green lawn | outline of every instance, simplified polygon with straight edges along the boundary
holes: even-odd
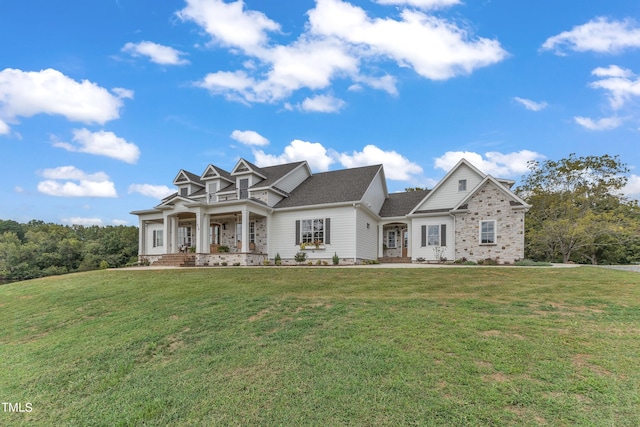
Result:
[[[444,269],[366,269],[269,267],[95,272],[48,278],[0,286],[0,401],[32,405],[32,412],[17,413],[0,410],[0,425],[133,425],[319,425],[474,425],[577,425],[640,426],[640,274],[586,267],[567,269],[491,267]]]

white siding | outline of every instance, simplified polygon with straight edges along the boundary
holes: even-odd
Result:
[[[465,164],[461,164],[459,168],[450,175],[427,199],[417,210],[425,210],[451,208],[455,207],[463,199],[468,196],[475,187],[484,179]],[[466,191],[458,192],[458,186],[459,180],[467,180]]]
[[[146,227],[145,255],[157,255],[165,253],[165,249],[167,242],[167,236],[163,236],[163,246],[158,247],[154,247],[154,243],[153,239],[154,231],[163,231],[163,224],[148,224]]]
[[[358,209],[356,212],[356,219],[355,226],[356,234],[357,252],[356,257],[362,259],[375,260],[378,256],[378,224],[376,218],[367,211],[363,209]]]
[[[412,258],[414,261],[418,258],[423,258],[429,261],[437,261],[434,246],[422,246],[422,226],[437,225],[446,225],[446,247],[441,256],[445,257],[450,261],[454,260],[455,256],[455,245],[454,222],[452,216],[443,216],[420,218],[414,218],[412,222],[412,233],[411,237],[412,245]]]
[[[330,218],[330,244],[326,244],[324,249],[306,251],[308,259],[331,259],[335,252],[341,258],[354,258],[356,254],[356,246],[355,242],[356,234],[354,227],[355,215],[353,206],[347,206],[325,209],[307,209],[294,211],[276,212],[270,217],[269,238],[269,258],[274,258],[277,252],[284,259],[292,259],[301,248],[296,243],[296,221],[306,219]]]
[[[366,191],[362,199],[363,204],[368,207],[374,212],[379,212],[385,200],[386,195],[385,195],[383,178],[379,171],[374,180],[373,179],[371,185]]]
[[[277,183],[277,187],[289,193],[290,193],[299,185],[306,179],[310,176],[308,171],[306,167],[303,165],[293,171],[289,174],[283,179]]]

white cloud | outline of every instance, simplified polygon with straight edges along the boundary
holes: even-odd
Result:
[[[634,75],[629,69],[624,69],[616,65],[611,65],[606,68],[602,67],[598,67],[592,71],[592,74],[599,77],[630,77]]]
[[[397,96],[396,78],[390,75],[372,77],[378,69],[376,62],[393,60],[401,67],[410,67],[425,78],[441,80],[471,73],[475,69],[501,61],[507,54],[497,41],[473,36],[452,22],[414,10],[405,9],[401,11],[399,20],[370,18],[365,10],[340,0],[317,0],[315,8],[308,11],[309,21],[304,30],[295,41],[287,45],[274,44],[268,37],[269,32],[280,32],[280,26],[260,12],[245,9],[244,1],[225,3],[219,0],[189,0],[187,7],[177,14],[185,21],[193,21],[207,32],[216,44],[229,48],[232,53],[241,53],[250,57],[244,62],[244,69],[233,71],[216,71],[208,74],[194,85],[231,100],[247,103],[271,103],[281,101],[300,89],[322,90],[328,88],[335,79],[342,77]],[[393,4],[426,8],[457,4],[456,0],[393,0]]]
[[[118,197],[114,184],[104,172],[100,172],[93,174],[88,174],[81,170],[73,166],[64,166],[56,168],[42,170],[41,175],[47,180],[39,182],[38,187],[38,191],[44,194],[61,197]]]
[[[103,223],[102,219],[98,218],[75,217],[70,217],[68,218],[63,218],[61,222],[72,225],[89,226],[97,225],[102,227]]]
[[[142,56],[146,56],[153,62],[162,65],[184,65],[189,63],[189,61],[181,58],[181,56],[186,54],[171,47],[165,46],[149,41],[141,41],[143,42],[135,43],[129,42],[122,48],[122,52],[128,53],[135,57]]]
[[[579,52],[583,52],[590,51],[600,53],[607,53],[614,54],[628,49],[640,47],[640,29],[635,21],[628,19],[621,21],[610,20],[604,17],[598,17],[585,24],[573,27],[571,31],[566,31],[552,37],[548,38],[542,46],[542,50],[554,50],[557,55],[564,55],[563,48]]]
[[[230,3],[226,3],[221,0],[187,0],[187,6],[176,14],[182,21],[193,21],[201,27],[212,37],[213,41],[229,47],[240,48],[249,53],[256,51],[268,41],[267,32],[280,32],[280,24],[271,20],[261,12],[244,9],[244,2],[240,0]]]
[[[586,117],[577,116],[573,118],[578,124],[590,130],[598,131],[605,130],[609,130],[614,129],[618,127],[623,124],[623,119],[616,117],[611,117],[603,118],[596,120],[591,119]]]
[[[139,184],[131,184],[128,189],[128,194],[137,193],[150,197],[157,199],[162,199],[176,192],[175,190],[163,185]]]
[[[402,10],[400,14],[401,20],[386,18],[371,19],[363,9],[341,0],[317,0],[316,7],[309,12],[310,33],[326,37],[336,37],[358,48],[360,55],[373,55],[379,59],[390,58],[394,60],[401,66],[409,65],[420,75],[431,80],[444,80],[460,75],[470,74],[475,69],[499,62],[505,58],[507,54],[497,41],[484,38],[473,39],[466,30],[459,27],[453,23],[418,11]]]
[[[344,101],[331,95],[316,95],[316,96],[309,98],[304,99],[300,106],[301,110],[309,112],[334,113],[340,111],[346,104]]]
[[[231,138],[243,144],[248,145],[264,146],[269,144],[269,140],[255,131],[249,130],[245,131],[235,130],[230,134]]]
[[[628,184],[622,189],[622,190],[625,195],[634,197],[640,199],[640,176],[633,174],[629,176]]]
[[[250,69],[231,72],[221,71],[209,74],[195,85],[206,89],[215,94],[222,94],[232,101],[271,103],[290,96],[293,92],[302,88],[321,89],[328,87],[331,83],[332,78],[338,75],[355,73],[357,69],[357,60],[349,55],[338,42],[330,40],[303,40],[288,46],[277,46],[268,50],[262,51],[260,58],[262,62],[269,70],[265,72],[266,76],[263,80],[255,79],[246,71],[262,76],[262,70]]]
[[[7,134],[10,132],[10,128],[8,124],[2,120],[0,120],[0,135]]]
[[[65,149],[69,151],[86,153],[106,156],[132,164],[136,163],[140,155],[140,150],[136,145],[127,141],[111,132],[100,131],[96,132],[92,132],[87,129],[75,129],[73,140],[77,145],[64,142],[54,142],[54,146]]]
[[[542,154],[528,150],[523,150],[511,153],[487,152],[484,156],[480,153],[459,151],[453,152],[446,152],[443,156],[436,158],[434,164],[435,168],[440,169],[447,172],[453,168],[460,160],[464,158],[484,173],[501,178],[513,177],[524,174],[529,170],[527,166],[529,161],[545,158]]]
[[[111,223],[116,226],[125,226],[129,224],[129,221],[125,220],[118,219],[114,219],[110,221],[112,222]]]
[[[540,111],[547,107],[549,105],[545,102],[536,102],[528,99],[517,97],[512,98],[517,102],[524,106],[527,109],[531,111]]]
[[[61,115],[71,121],[78,122],[103,124],[109,121],[119,118],[120,110],[123,106],[122,97],[132,97],[132,92],[121,88],[115,89],[115,96],[107,90],[88,80],[76,81],[53,69],[48,69],[37,72],[27,72],[17,69],[7,69],[0,71],[0,120],[5,126],[0,125],[6,131],[7,123],[16,121],[18,117],[29,117],[39,114]]]
[[[336,162],[327,150],[322,144],[304,141],[295,139],[284,149],[284,153],[280,155],[265,154],[262,150],[254,150],[255,163],[259,166],[267,166],[307,160],[312,169],[318,171],[327,171],[332,163]]]
[[[398,94],[397,83],[397,79],[391,75],[387,75],[380,77],[374,77],[358,75],[352,79],[357,83],[351,86],[348,90],[361,90],[362,88],[359,83],[367,84],[366,85],[375,89],[382,90],[392,95],[397,96]]]
[[[454,5],[461,4],[460,0],[375,0],[378,4],[387,5],[412,6],[423,9],[433,9],[449,7]]]
[[[605,78],[591,83],[590,87],[597,89],[602,89],[608,92],[608,96],[611,108],[617,110],[624,106],[631,98],[640,96],[640,79],[630,70],[613,65],[607,68],[597,68],[592,71],[592,75]]]
[[[374,145],[366,145],[360,153],[355,151],[350,154],[343,153],[338,156],[339,161],[344,167],[349,168],[364,166],[368,165],[383,164],[386,177],[391,180],[408,181],[414,176],[423,172],[422,167],[410,161],[405,157],[395,151],[385,151]]]

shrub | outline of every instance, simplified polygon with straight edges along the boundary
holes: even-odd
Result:
[[[222,266],[226,266],[229,264],[225,261],[221,263]]]
[[[294,257],[294,260],[298,263],[300,264],[304,262],[305,261],[307,256],[305,252],[297,252]]]
[[[230,251],[229,247],[225,245],[222,245],[218,247],[217,251],[221,253],[228,253]]]
[[[334,256],[332,257],[333,265],[339,265],[340,259],[337,255],[338,254],[334,252]]]
[[[278,252],[275,257],[275,265],[277,266],[281,266],[282,264],[281,256]]]
[[[263,265],[265,266],[269,266],[270,265],[270,261],[268,259],[264,259],[263,261]]]
[[[109,268],[109,265],[107,261],[103,260],[104,261],[101,261],[99,265],[99,269],[104,270]]]

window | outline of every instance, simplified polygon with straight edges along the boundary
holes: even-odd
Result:
[[[447,224],[441,224],[439,225],[422,225],[421,230],[421,247],[432,246],[447,246]]]
[[[255,243],[255,222],[253,221],[249,223],[249,242],[251,243]],[[242,224],[243,223],[240,222],[236,223],[236,240],[239,242],[243,241],[242,240]]]
[[[458,181],[458,190],[459,192],[463,192],[467,190],[467,180],[465,179]]]
[[[306,220],[301,220],[301,243],[313,243],[317,242],[324,243],[324,219],[310,219]]]
[[[251,243],[255,243],[255,222],[250,222],[249,225],[249,242]]]
[[[496,220],[488,220],[486,221],[480,221],[480,244],[496,244]]]
[[[396,248],[397,246],[397,232],[394,230],[390,230],[389,232],[388,230],[387,241],[387,247],[390,248]]]
[[[217,191],[217,183],[209,183],[208,186],[209,201],[210,201],[214,200],[215,196],[215,194]]]
[[[178,230],[178,245],[181,246],[189,246],[189,248],[192,244],[192,227],[188,226],[184,227],[179,227]]]
[[[180,188],[180,196],[187,197],[188,195],[188,188],[186,187],[182,187],[184,188]]]
[[[249,182],[248,178],[244,178],[239,180],[239,199],[247,199],[248,197],[248,182]]]
[[[429,225],[428,228],[427,242],[428,246],[440,246],[440,226],[438,225]]]
[[[295,240],[297,246],[303,243],[309,243],[330,244],[330,218],[321,218],[317,219],[311,219],[295,220]]]
[[[163,230],[154,230],[153,233],[153,247],[162,247],[163,245]]]

